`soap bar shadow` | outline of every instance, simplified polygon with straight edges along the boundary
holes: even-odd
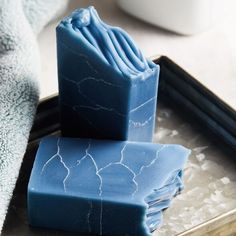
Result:
[[[46,230],[42,228],[36,228],[29,226],[29,232],[30,232],[34,235],[56,236],[61,236],[65,235],[72,236],[94,236],[96,235],[89,234],[73,233],[74,232],[61,231],[46,229]]]

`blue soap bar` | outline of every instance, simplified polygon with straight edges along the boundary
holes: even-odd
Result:
[[[33,167],[28,187],[28,211],[29,221],[32,226],[36,226],[80,232],[114,236],[149,236],[160,225],[162,217],[162,211],[169,207],[172,198],[183,189],[182,176],[182,171],[190,151],[180,145],[166,145],[137,142],[100,140],[68,138],[46,137],[40,144]]]
[[[79,9],[75,11],[69,16],[62,20],[57,29],[57,47],[58,69],[59,91],[59,99],[61,114],[61,127],[63,136],[127,140],[134,141],[152,141],[153,133],[155,125],[155,119],[157,95],[157,90],[159,74],[159,66],[146,59],[130,37],[126,32],[119,28],[110,26],[102,22],[93,6],[86,9]]]

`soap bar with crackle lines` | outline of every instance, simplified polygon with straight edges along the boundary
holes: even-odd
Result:
[[[118,27],[113,27],[106,24],[98,17],[96,10],[92,7],[85,9],[79,9],[75,11],[69,16],[62,20],[57,29],[57,46],[58,68],[59,92],[59,100],[61,111],[61,125],[63,136],[114,139],[136,141],[152,141],[155,123],[155,118],[159,72],[159,66],[146,59],[138,48],[128,34]]]
[[[153,231],[159,227],[162,217],[162,211],[169,207],[172,198],[183,189],[182,176],[182,171],[190,151],[179,145],[165,145],[149,143],[122,141],[101,140],[57,137],[48,137],[41,141],[36,157],[28,186],[28,212],[30,225],[35,226],[112,236],[150,236]]]

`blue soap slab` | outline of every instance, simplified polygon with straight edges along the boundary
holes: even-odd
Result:
[[[122,141],[101,140],[57,137],[46,137],[41,142],[36,156],[28,187],[28,213],[30,225],[34,226],[111,236],[150,236],[152,232],[160,226],[162,218],[162,211],[170,206],[172,198],[182,190],[183,186],[182,178],[183,168],[191,151],[179,145],[165,145],[149,143]]]
[[[159,66],[146,59],[138,48],[128,34],[118,27],[113,27],[106,24],[100,19],[96,11],[92,6],[85,9],[78,9],[61,21],[56,30],[57,34],[57,49],[58,71],[59,93],[59,101],[61,113],[61,127],[63,136],[77,137],[112,139],[135,141],[152,141],[155,124],[155,120],[157,97],[157,90],[159,74]]]

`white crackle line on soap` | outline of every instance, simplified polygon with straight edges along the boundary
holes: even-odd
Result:
[[[67,174],[63,180],[63,186],[64,192],[68,191],[66,189],[66,182],[70,174],[70,170],[67,166],[63,160],[63,158],[60,153],[60,138],[58,138],[57,143],[57,153],[53,155],[53,156],[49,158],[47,162],[43,165],[43,167],[41,171],[41,175],[45,170],[45,169],[50,162],[56,158],[59,157],[59,160],[60,162],[66,170],[67,172]]]

